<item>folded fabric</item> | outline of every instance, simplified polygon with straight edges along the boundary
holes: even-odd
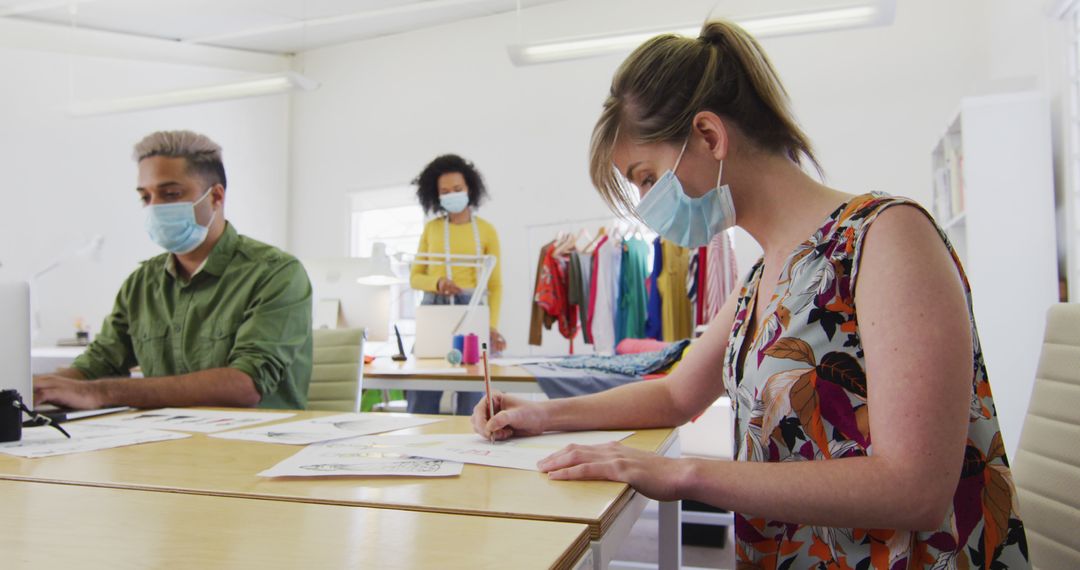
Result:
[[[650,338],[638,339],[640,338],[626,338],[619,342],[615,350],[616,354],[635,354],[660,351],[668,347],[670,343]]]
[[[668,368],[681,359],[684,350],[691,342],[685,339],[674,343],[660,351],[635,354],[629,354],[610,356],[573,356],[554,362],[559,366],[566,368],[595,370],[639,377],[657,372]]]
[[[641,381],[639,377],[607,372],[601,372],[585,369],[572,369],[559,366],[552,362],[521,365],[521,367],[534,376],[539,386],[546,396],[552,399],[578,396],[600,392],[626,384]]]

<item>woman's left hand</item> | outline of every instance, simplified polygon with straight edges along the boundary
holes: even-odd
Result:
[[[504,337],[494,328],[490,328],[490,340],[493,353],[500,353],[504,351],[506,347],[506,342]]]
[[[654,500],[669,501],[684,498],[683,489],[689,474],[690,460],[674,459],[631,448],[616,442],[599,445],[580,445],[572,444],[539,462],[538,467],[552,479],[561,480],[607,480],[627,483],[639,492]]]

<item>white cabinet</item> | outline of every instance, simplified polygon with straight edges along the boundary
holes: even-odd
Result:
[[[1010,455],[1016,448],[1032,389],[1043,334],[1046,310],[1058,300],[1058,282],[1050,114],[1047,98],[1037,91],[965,98],[932,152],[933,209],[939,223],[945,228],[964,265],[972,290],[974,312],[1006,447]]]

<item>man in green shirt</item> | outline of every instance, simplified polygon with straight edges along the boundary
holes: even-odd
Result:
[[[224,216],[226,179],[219,146],[207,137],[188,131],[153,132],[134,147],[138,165],[138,193],[144,205],[145,225],[150,237],[168,252],[143,262],[121,286],[112,314],[108,316],[95,340],[70,368],[34,378],[34,401],[73,408],[94,408],[120,404],[143,408],[204,405],[304,409],[312,364],[312,290],[307,274],[297,259],[281,250],[238,234]],[[129,378],[132,367],[138,366],[144,378]]]

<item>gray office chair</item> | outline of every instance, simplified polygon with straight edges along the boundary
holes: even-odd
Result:
[[[1048,311],[1045,337],[1034,386],[1019,445],[1012,467],[1033,568],[1051,569],[1080,568],[1080,480],[1080,304],[1057,304]]]
[[[308,391],[308,410],[359,412],[363,370],[364,329],[315,329],[313,333],[313,369]]]

